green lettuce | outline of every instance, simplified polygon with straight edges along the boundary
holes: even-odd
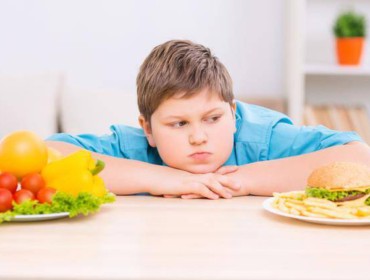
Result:
[[[57,192],[53,197],[52,203],[40,203],[36,200],[30,201],[26,201],[20,204],[13,202],[13,209],[4,213],[0,213],[0,223],[6,221],[10,221],[14,216],[19,215],[49,214],[54,213],[65,212],[69,212],[69,217],[74,217],[80,214],[86,215],[94,213],[99,211],[101,205],[107,203],[111,203],[115,201],[115,195],[112,193],[106,193],[103,197],[99,197],[95,196],[90,193],[81,192],[76,197],[66,193],[61,192]]]
[[[351,196],[363,193],[366,194],[370,193],[370,188],[369,188],[364,191],[359,191],[355,190],[349,191],[331,191],[321,188],[317,188],[307,187],[305,191],[307,196],[310,197],[320,198],[325,199],[332,201],[336,201],[337,200],[342,199],[348,196]],[[370,199],[368,198],[365,203],[365,204],[370,206]]]

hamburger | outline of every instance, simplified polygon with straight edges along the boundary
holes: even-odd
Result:
[[[305,192],[308,197],[312,197],[326,199],[336,203],[337,205],[360,206],[370,205],[370,167],[365,165],[349,162],[334,162],[334,163],[321,167],[313,171],[308,178]]]

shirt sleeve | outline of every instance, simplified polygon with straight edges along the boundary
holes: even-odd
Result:
[[[330,147],[344,144],[355,141],[363,141],[356,132],[341,132],[329,129],[322,125],[316,126],[298,126],[285,122],[277,122],[272,128],[270,141],[268,149],[268,160],[300,155],[316,151]]]
[[[63,133],[55,134],[48,138],[49,141],[59,141],[69,143],[93,152],[115,157],[136,160],[159,165],[163,165],[163,161],[160,157],[157,149],[150,146],[149,145],[144,133],[141,129],[136,128],[123,125],[112,125],[110,129],[112,133],[103,135],[85,134],[74,135]]]
[[[91,134],[85,134],[73,135],[65,133],[61,133],[55,134],[45,140],[52,141],[57,141],[69,143],[74,145],[85,149],[91,151],[98,153],[116,157],[125,157],[123,153],[121,152],[120,147],[120,141],[117,133],[113,130],[112,134],[99,136]]]

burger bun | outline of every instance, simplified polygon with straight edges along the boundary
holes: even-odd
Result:
[[[312,172],[308,178],[307,182],[307,186],[315,188],[336,189],[350,190],[355,188],[366,187],[366,186],[370,187],[370,167],[362,164],[350,162],[335,162],[328,165],[316,169]]]

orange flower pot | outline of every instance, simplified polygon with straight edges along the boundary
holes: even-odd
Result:
[[[364,37],[354,37],[352,38],[337,38],[336,43],[337,55],[338,63],[341,65],[359,65],[360,63],[363,48],[364,42]]]

